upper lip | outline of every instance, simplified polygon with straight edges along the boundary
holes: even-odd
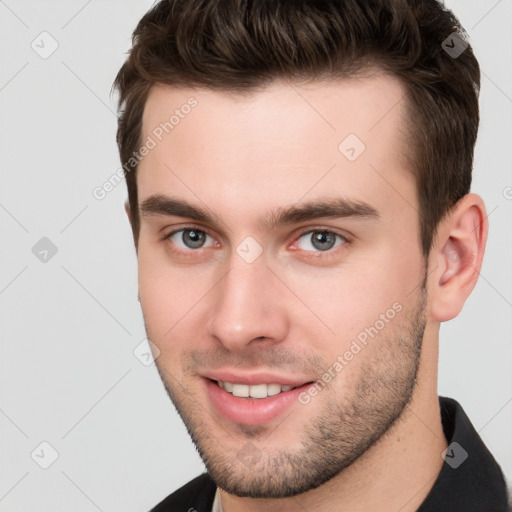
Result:
[[[306,378],[302,379],[292,376],[279,375],[271,372],[259,372],[242,374],[229,370],[220,370],[216,371],[208,371],[202,373],[202,377],[217,381],[248,385],[269,384],[289,385],[295,387],[301,386],[309,382],[313,382],[314,379],[310,379]]]

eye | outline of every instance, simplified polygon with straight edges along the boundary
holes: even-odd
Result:
[[[297,242],[298,249],[309,251],[316,251],[325,252],[346,243],[346,239],[342,236],[331,231],[323,230],[317,230],[313,231],[310,231],[300,236]]]
[[[205,231],[193,228],[185,228],[169,233],[164,239],[168,239],[180,249],[198,249],[204,247],[207,241],[214,242],[213,238],[205,232]]]

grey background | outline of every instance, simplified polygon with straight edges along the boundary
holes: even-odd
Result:
[[[152,365],[146,366],[132,353],[145,337],[137,296],[135,254],[123,206],[127,194],[122,182],[100,202],[91,193],[120,168],[114,138],[116,126],[115,99],[109,99],[110,86],[127,50],[134,25],[152,3],[147,0],[5,1],[0,1],[0,49],[1,174],[0,218],[2,238],[0,288],[2,340],[0,366],[0,511],[145,511],[204,468]],[[512,277],[512,203],[511,148],[512,133],[511,0],[448,1],[466,28],[482,67],[481,126],[476,153],[473,190],[483,196],[489,212],[490,234],[482,275],[461,316],[441,327],[440,394],[457,398],[512,481]],[[31,47],[33,41],[40,52],[51,50],[52,40],[39,34],[46,30],[59,46],[46,60]],[[39,443],[46,441],[60,454],[47,470],[39,466],[50,463],[53,449]],[[50,239],[58,251],[53,255],[42,237]]]

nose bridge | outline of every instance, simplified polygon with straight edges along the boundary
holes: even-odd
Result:
[[[226,347],[234,350],[243,347],[254,339],[263,337],[277,341],[285,337],[288,324],[284,306],[280,301],[279,287],[275,277],[269,269],[264,258],[258,257],[255,261],[247,262],[238,253],[233,253],[230,263],[229,270],[216,288],[213,299],[215,303],[210,320],[210,334],[219,339]]]

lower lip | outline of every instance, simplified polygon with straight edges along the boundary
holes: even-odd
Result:
[[[204,379],[208,395],[211,401],[219,413],[230,422],[247,425],[261,425],[267,423],[280,416],[298,402],[298,395],[311,385],[311,383],[262,399],[237,397],[221,388],[217,383],[209,379]]]

